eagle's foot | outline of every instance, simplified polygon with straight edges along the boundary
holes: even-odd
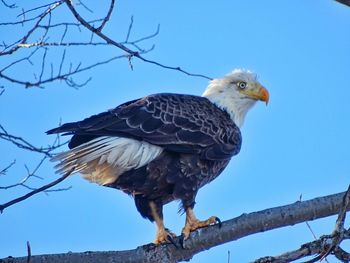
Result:
[[[167,243],[171,243],[177,246],[175,240],[174,242],[174,238],[176,238],[176,234],[175,234],[168,229],[166,228],[159,228],[157,231],[156,237],[153,243],[157,245]]]
[[[214,216],[209,217],[207,220],[205,220],[201,221],[194,217],[191,217],[187,216],[186,218],[186,222],[185,226],[182,230],[182,238],[185,240],[189,238],[190,232],[194,231],[200,228],[206,227],[217,223],[219,224],[219,227],[221,227],[221,221],[218,217]]]

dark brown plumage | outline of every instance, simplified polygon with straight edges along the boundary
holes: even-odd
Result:
[[[117,136],[130,138],[147,141],[152,144],[161,146],[168,150],[181,153],[199,154],[201,158],[212,160],[217,160],[228,159],[239,152],[241,143],[241,137],[239,129],[233,122],[227,112],[221,110],[207,99],[203,97],[187,95],[163,93],[149,96],[122,104],[116,108],[90,117],[82,121],[72,123],[68,123],[47,132],[48,134],[57,133],[74,134],[69,144],[69,148],[73,148],[97,137],[104,136]]]

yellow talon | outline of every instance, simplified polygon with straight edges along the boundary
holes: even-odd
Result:
[[[174,241],[172,239],[176,237],[176,235],[170,231],[164,228],[158,228],[157,231],[156,237],[153,243],[157,245],[164,243],[174,243]]]
[[[186,223],[183,229],[182,228],[182,233],[184,240],[188,239],[190,232],[197,230],[197,229],[205,227],[216,223],[219,222],[219,226],[221,226],[221,223],[218,217],[214,216],[209,217],[207,220],[202,221],[198,220],[194,214],[193,209],[189,208],[187,209],[186,210]]]

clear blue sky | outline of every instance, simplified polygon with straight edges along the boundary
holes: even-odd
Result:
[[[348,187],[350,172],[350,118],[350,60],[349,56],[350,38],[350,8],[331,0],[267,1],[156,1],[119,1],[106,32],[115,39],[123,41],[131,16],[134,15],[134,30],[130,38],[137,38],[153,33],[159,23],[161,30],[157,37],[144,43],[145,49],[155,43],[155,50],[144,56],[156,61],[213,77],[220,77],[235,68],[245,68],[257,72],[260,82],[270,90],[270,102],[268,107],[260,103],[249,112],[242,130],[243,142],[241,153],[234,158],[220,177],[199,191],[195,211],[200,219],[215,215],[225,220],[250,212],[294,202],[300,198],[307,199],[344,191]],[[40,194],[5,210],[0,217],[0,257],[26,255],[26,241],[30,241],[32,254],[131,249],[154,240],[155,227],[139,215],[131,198],[121,192],[91,184],[76,175],[63,182],[60,187],[72,186],[71,190],[47,195]],[[0,122],[9,132],[24,137],[37,146],[50,144],[54,138],[43,133],[61,122],[75,121],[116,106],[122,103],[151,93],[166,92],[201,94],[207,85],[207,80],[188,76],[175,71],[166,70],[133,59],[133,71],[126,60],[119,60],[79,76],[77,81],[93,76],[88,85],[77,90],[58,82],[41,89],[25,89],[0,79],[0,85],[7,87],[0,99]],[[227,262],[228,250],[231,255],[231,262],[246,262],[262,256],[273,255],[298,248],[300,244],[314,240],[305,223],[294,226],[255,235],[211,249],[194,257],[192,262]],[[1,157],[0,170],[16,158],[16,164],[7,175],[0,177],[0,185],[4,186],[17,182],[26,175],[25,164],[32,170],[41,158],[38,154],[25,152],[6,142],[0,141]],[[66,60],[89,62],[117,55],[119,51],[113,48],[93,49],[67,49]],[[177,202],[165,207],[165,225],[179,234],[186,218],[177,214]],[[31,180],[32,187],[57,179],[52,163],[48,162],[36,173],[46,180]],[[333,230],[335,217],[310,223],[316,235],[328,234]],[[0,204],[26,192],[21,188],[0,192]],[[15,37],[19,31],[0,28],[0,41]],[[15,75],[24,77],[34,69],[27,63],[16,68]],[[60,59],[63,49],[52,49],[48,55]],[[71,16],[63,7],[55,19],[64,19]],[[1,6],[2,20],[10,19],[11,12]],[[100,15],[93,1],[84,1]],[[1,58],[0,65],[6,65],[6,58]],[[77,33],[76,39],[82,36]]]

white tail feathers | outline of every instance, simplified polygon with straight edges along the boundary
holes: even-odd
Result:
[[[59,154],[52,158],[52,161],[61,161],[56,167],[58,173],[65,173],[74,169],[73,173],[77,172],[81,172],[86,180],[103,185],[109,184],[115,182],[121,174],[132,169],[136,169],[145,165],[152,161],[162,153],[163,149],[159,146],[153,145],[144,141],[120,137],[115,137],[104,136],[95,139],[70,150]]]

